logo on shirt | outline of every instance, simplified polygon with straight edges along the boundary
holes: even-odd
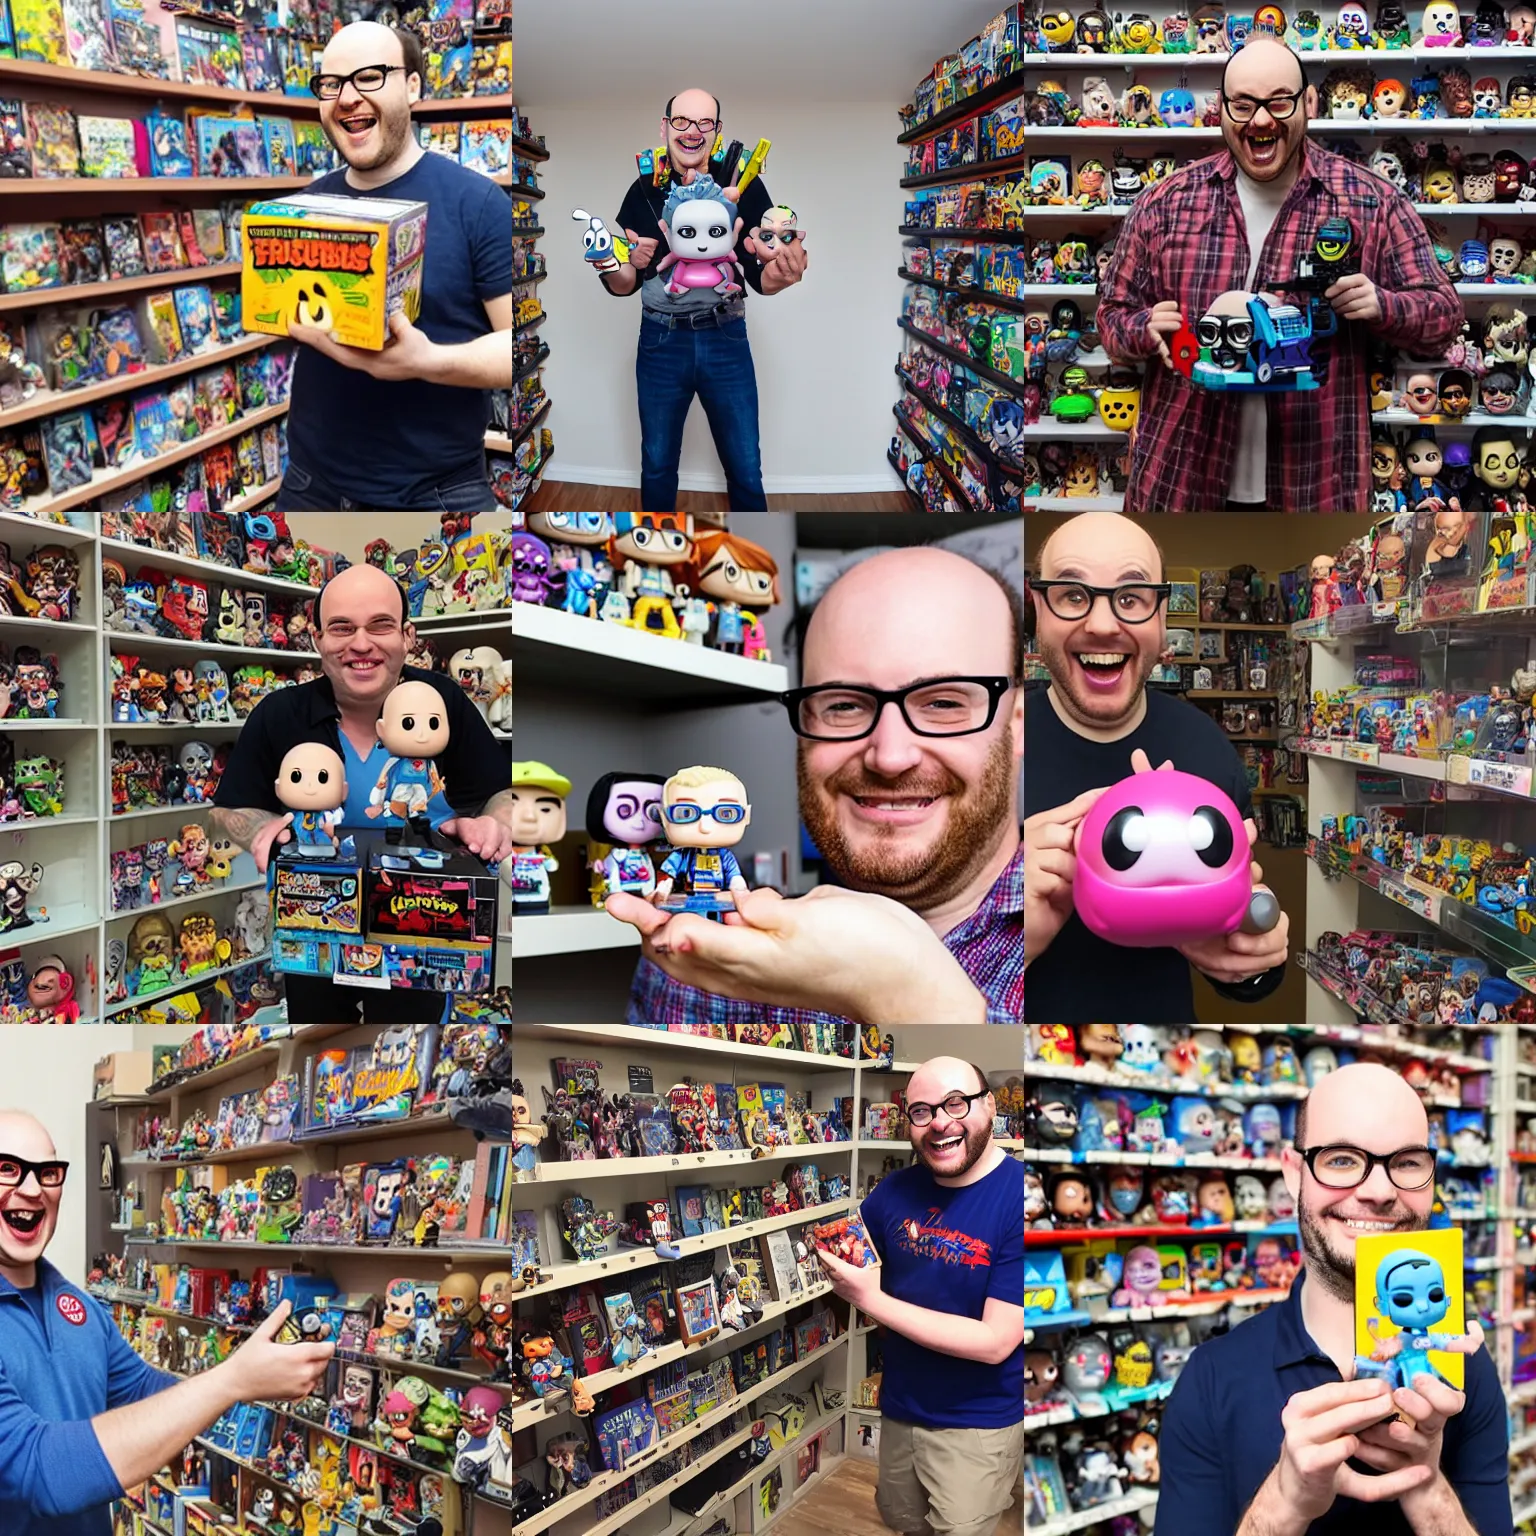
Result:
[[[916,1257],[966,1267],[990,1266],[992,1249],[984,1240],[938,1224],[939,1208],[930,1208],[922,1222],[914,1218],[900,1223],[898,1244],[904,1251]]]
[[[57,1296],[57,1310],[68,1323],[75,1326],[82,1326],[86,1320],[86,1310],[83,1302],[75,1295],[65,1292]]]

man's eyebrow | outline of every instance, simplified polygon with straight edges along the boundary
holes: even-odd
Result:
[[[1136,563],[1123,567],[1117,581],[1133,580],[1152,580],[1145,567]],[[1086,576],[1082,567],[1077,564],[1069,562],[1058,568],[1057,577],[1044,579],[1070,579],[1086,581]]]
[[[919,676],[888,690],[877,689],[875,685],[867,681],[855,681],[836,679],[806,686],[820,688],[842,688],[866,691],[895,692],[940,682],[954,680],[958,677],[971,675],[951,672],[942,672]]]

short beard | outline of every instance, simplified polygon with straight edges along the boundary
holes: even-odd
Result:
[[[1336,1299],[1353,1305],[1355,1298],[1355,1283],[1356,1269],[1353,1258],[1345,1258],[1332,1248],[1323,1222],[1314,1215],[1303,1199],[1297,1202],[1298,1229],[1309,1278],[1314,1279]],[[1405,1213],[1411,1220],[1412,1212],[1403,1207]]]
[[[953,1170],[938,1174],[925,1152],[922,1143],[913,1141],[913,1149],[924,1166],[937,1177],[955,1179],[969,1173],[990,1147],[991,1127],[985,1124],[973,1131],[965,1126],[960,1127],[965,1142],[965,1156],[961,1165]]]
[[[963,780],[941,768],[939,781],[914,776],[872,787],[855,761],[824,783],[810,777],[804,743],[797,754],[797,782],[801,815],[814,843],[840,883],[850,889],[886,895],[921,913],[939,907],[961,893],[993,857],[1014,815],[1014,764],[1011,733],[1003,729],[987,756],[980,779],[967,794]],[[873,852],[856,854],[841,829],[833,801],[835,793],[872,792],[902,796],[937,794],[949,796],[948,829],[936,849],[899,856],[884,849],[899,830],[871,828],[877,844]]]
[[[1063,648],[1041,637],[1036,637],[1040,655],[1050,675],[1053,686],[1076,718],[1098,727],[1110,727],[1133,714],[1144,692],[1147,682],[1158,664],[1158,657],[1137,652],[1131,659],[1137,673],[1137,686],[1127,710],[1115,720],[1106,720],[1096,713],[1094,695],[1078,692],[1078,682],[1072,658]]]
[[[327,134],[334,147],[350,167],[362,171],[370,171],[389,163],[398,155],[411,134],[411,116],[408,108],[398,115],[375,102],[373,106],[379,126],[380,146],[374,155],[365,161],[350,159],[344,146],[345,137],[339,130],[333,134],[327,127]]]

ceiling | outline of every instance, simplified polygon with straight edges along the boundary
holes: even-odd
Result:
[[[914,87],[940,57],[962,45],[1003,8],[1001,0],[778,0],[764,7],[731,0],[667,0],[660,5],[629,0],[515,0],[515,99],[524,108],[571,106],[603,97],[626,101],[697,84],[729,96],[732,82],[749,70],[752,98],[771,95],[784,102],[864,101],[885,103],[894,109],[910,100]]]

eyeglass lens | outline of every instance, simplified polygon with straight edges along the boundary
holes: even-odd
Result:
[[[969,1113],[970,1101],[957,1093],[946,1098],[940,1106],[951,1120],[963,1119]],[[911,1123],[920,1127],[927,1125],[934,1119],[934,1107],[926,1104],[916,1103],[909,1106],[908,1117]]]
[[[1144,622],[1152,617],[1159,605],[1160,594],[1154,585],[1128,584],[1114,588],[1110,596],[1111,610],[1116,617],[1133,623]],[[1048,607],[1055,616],[1064,620],[1081,619],[1088,614],[1097,595],[1094,590],[1084,585],[1071,584],[1047,587],[1043,593]]]
[[[39,1184],[46,1188],[58,1187],[63,1184],[67,1170],[68,1162],[52,1160],[41,1162],[33,1162],[0,1154],[0,1187],[11,1188],[24,1183],[28,1172],[36,1174]]]
[[[913,731],[933,735],[962,734],[984,728],[995,705],[987,687],[967,681],[948,681],[916,687],[902,696],[900,707]],[[859,689],[820,688],[802,700],[799,707],[800,729],[807,734],[829,739],[858,737],[871,731],[881,705],[877,696]]]
[[[1313,1171],[1319,1183],[1331,1188],[1351,1188],[1365,1181],[1373,1164],[1371,1156],[1359,1149],[1345,1146],[1323,1148],[1312,1161]],[[1386,1162],[1388,1175],[1394,1185],[1409,1190],[1423,1188],[1434,1176],[1436,1155],[1429,1149],[1413,1148],[1394,1153]]]

